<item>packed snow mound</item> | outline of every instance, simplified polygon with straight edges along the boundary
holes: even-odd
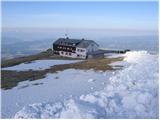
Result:
[[[106,53],[105,56],[105,58],[114,58],[123,57],[125,55],[120,53],[119,54],[115,53]]]
[[[93,113],[96,111],[92,111],[88,112],[86,108],[86,107],[83,106],[81,107],[81,104],[75,103],[76,102],[72,99],[69,100],[64,102],[65,103],[59,102],[53,104],[51,103],[38,103],[30,105],[29,105],[25,107],[15,115],[15,117],[16,119],[21,118],[21,119],[32,118],[42,119],[46,118],[50,119],[63,118],[94,118]],[[80,110],[79,106],[80,107],[82,108]]]
[[[150,59],[152,59],[153,55],[150,54],[146,51],[142,51],[136,52],[138,51],[134,51],[132,52],[128,52],[122,56],[125,56],[124,62],[125,61],[129,63],[144,63],[141,61],[145,60],[145,64],[146,62],[150,62]]]
[[[21,110],[15,114],[15,118],[146,118],[144,119],[158,118],[159,113],[158,108],[159,105],[158,102],[158,55],[151,55],[144,51],[126,52],[124,61],[126,62],[127,66],[125,69],[121,70],[117,73],[109,78],[109,82],[106,85],[104,89],[96,92],[85,95],[81,95],[79,99],[74,99],[66,100],[60,104],[56,109],[57,103],[52,104],[50,103],[45,103],[44,102],[42,106],[40,102],[32,105],[26,106]]]
[[[21,71],[36,70],[44,70],[50,68],[51,66],[63,64],[68,64],[82,61],[80,60],[36,60],[34,61],[33,61],[29,63],[21,63],[21,64],[9,67],[2,68],[2,70],[12,70]]]

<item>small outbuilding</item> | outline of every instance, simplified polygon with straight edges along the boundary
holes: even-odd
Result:
[[[104,52],[100,50],[92,52],[89,52],[87,55],[87,57],[90,58],[104,58]]]

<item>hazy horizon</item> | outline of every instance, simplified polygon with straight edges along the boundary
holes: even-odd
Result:
[[[66,32],[70,38],[83,39],[91,39],[98,43],[102,47],[120,49],[142,50],[153,51],[159,52],[158,51],[158,1],[149,2],[145,1],[137,2],[139,1],[131,1],[133,2],[125,1],[121,2],[116,1],[112,2],[103,1],[99,2],[98,1],[94,2],[67,2],[63,1],[59,2],[55,1],[49,1],[37,2],[31,1],[27,2],[21,1],[13,1],[15,2],[8,1],[4,2],[3,0],[2,5],[2,53],[5,57],[17,55],[23,55],[34,54],[47,49],[52,46],[52,43],[57,39],[61,37],[65,37]]]
[[[158,35],[158,1],[149,2],[145,1],[137,2],[130,2],[126,1],[120,2],[97,2],[57,2],[53,1],[43,2],[25,2],[21,1],[13,2],[7,2],[2,2],[2,32],[15,32],[13,33],[23,32],[27,34],[29,32],[46,34],[52,31],[55,36],[63,36],[66,32],[72,36],[76,37],[77,32],[79,32],[79,35],[83,37],[91,36],[91,34],[95,35],[96,31],[98,36],[104,36],[105,34],[110,36],[125,35]]]
[[[143,36],[158,36],[158,31],[154,31],[144,30],[146,31],[140,30],[134,30],[122,29],[124,30],[116,29],[94,29],[74,28],[66,28],[68,29],[62,28],[26,28],[14,28],[10,29],[2,29],[2,37],[11,37],[20,39],[26,41],[26,40],[30,41],[34,40],[43,39],[54,38],[52,39],[63,37],[65,37],[66,32],[68,35],[68,37],[73,38],[81,39],[81,38],[97,40],[95,39],[101,39],[105,37],[127,37],[132,36],[130,37],[136,36],[134,37]]]

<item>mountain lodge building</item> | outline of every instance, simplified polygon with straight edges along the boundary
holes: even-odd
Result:
[[[99,47],[99,45],[95,42],[93,40],[77,39],[71,39],[67,37],[65,38],[60,38],[53,43],[53,47],[54,53],[55,54],[62,56],[74,58],[81,58],[85,59],[89,57],[88,56],[92,54],[97,52]]]

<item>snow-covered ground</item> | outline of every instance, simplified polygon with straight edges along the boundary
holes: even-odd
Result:
[[[32,104],[36,102],[50,102],[63,101],[64,99],[73,98],[71,97],[78,98],[82,94],[88,94],[91,92],[97,91],[98,90],[102,90],[107,82],[109,81],[106,81],[106,76],[110,77],[111,72],[104,72],[98,71],[100,72],[96,72],[93,70],[85,70],[87,71],[81,70],[69,69],[57,73],[51,74],[52,73],[47,74],[45,78],[38,80],[34,81],[30,81],[20,82],[17,86],[12,89],[6,90],[2,90],[2,117],[13,117],[16,112],[17,112],[25,106],[29,104]]]
[[[107,58],[115,58],[124,56],[124,54],[120,54],[119,52],[119,54],[115,53],[107,53],[103,55]]]
[[[21,64],[9,67],[2,68],[2,70],[12,70],[21,71],[36,70],[44,70],[50,68],[51,66],[63,64],[67,64],[72,63],[79,62],[82,60],[36,60],[34,61],[33,61],[29,63],[21,63]]]
[[[124,55],[125,57],[123,63],[115,63],[120,65],[122,64],[126,66],[123,69],[118,71],[104,72],[96,72],[92,70],[86,70],[88,71],[70,69],[54,74],[47,74],[46,77],[40,80],[29,82],[29,81],[20,83],[18,86],[10,90],[2,90],[2,117],[4,118],[8,117],[21,118],[158,118],[158,105],[159,107],[158,98],[158,55],[151,55],[145,51],[137,51],[133,52],[128,52]],[[35,83],[39,83],[39,85],[34,85]],[[27,85],[27,87],[23,86]]]

